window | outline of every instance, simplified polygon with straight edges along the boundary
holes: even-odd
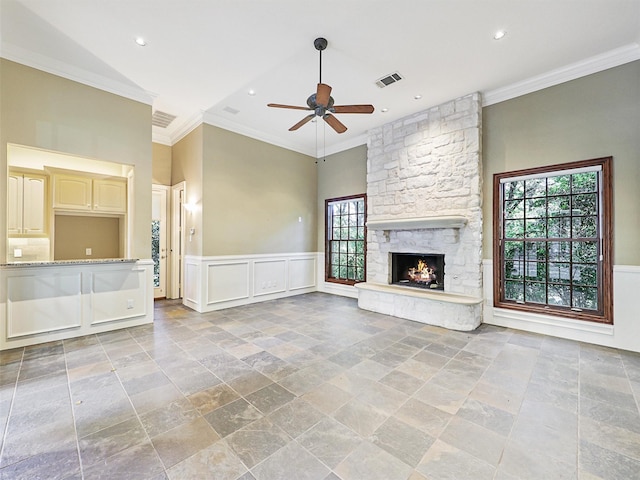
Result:
[[[366,195],[360,195],[326,200],[326,258],[325,279],[330,282],[350,284],[365,281],[366,263]]]
[[[576,319],[612,323],[612,228],[611,157],[493,175],[494,176],[494,304],[499,307],[564,316]]]

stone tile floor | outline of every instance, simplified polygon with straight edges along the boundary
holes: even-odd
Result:
[[[456,332],[360,310],[355,300],[316,293],[199,315],[174,301],[156,302],[154,325],[0,352],[0,479],[306,479],[379,480],[500,479],[640,479],[640,355],[487,325],[471,333]]]

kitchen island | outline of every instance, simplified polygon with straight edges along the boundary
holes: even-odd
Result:
[[[153,322],[153,262],[149,260],[113,258],[107,259],[20,262],[0,264],[0,350],[99,333]]]

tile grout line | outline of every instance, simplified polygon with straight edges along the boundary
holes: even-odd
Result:
[[[169,470],[163,461],[146,429],[134,404],[122,381],[117,368],[106,350],[104,351],[112,366],[112,370],[116,375],[130,405],[134,412],[135,416],[144,432],[145,436],[153,450],[155,455],[163,467],[164,474],[169,478],[168,471]],[[182,393],[182,392],[166,374],[162,368],[158,365],[156,361],[144,348],[140,343],[137,338],[132,335],[128,329],[127,331],[133,340],[159,369],[176,388]],[[170,340],[180,349],[179,345],[172,339]],[[116,453],[112,456],[122,453],[124,450]],[[129,447],[130,448],[136,447],[135,446]]]
[[[24,360],[25,352],[25,347],[22,347],[22,354],[20,360],[20,364],[18,368],[18,373],[15,380],[14,385],[10,406],[7,415],[7,420],[4,429],[2,439],[2,444],[0,450],[0,465],[2,465],[2,460],[6,443],[9,427],[14,406],[15,406],[15,398],[17,393],[17,389],[18,383]],[[1,466],[0,471],[5,467],[6,466]]]
[[[81,452],[79,442],[80,438],[77,429],[76,414],[74,406],[74,401],[71,389],[71,381],[69,375],[69,369],[67,359],[67,352],[66,343],[67,343],[64,339],[62,342],[65,366],[65,372],[67,380],[67,389],[68,391],[72,417],[73,421],[73,428],[76,442],[76,449],[77,451],[81,478],[84,479],[84,470]]]

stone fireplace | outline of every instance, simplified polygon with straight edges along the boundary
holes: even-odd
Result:
[[[413,320],[460,330],[473,330],[481,323],[482,301],[482,261],[481,114],[480,94],[474,93],[372,130],[369,134],[367,168],[368,229],[367,246],[367,281],[358,285],[358,303],[361,308]],[[406,266],[406,273],[395,272],[391,260],[395,254],[432,257],[425,263],[441,257],[442,265],[427,265],[443,272],[416,276],[417,266]],[[411,277],[410,268],[420,288],[408,288],[405,276]],[[435,283],[429,283],[429,275],[435,275]]]

